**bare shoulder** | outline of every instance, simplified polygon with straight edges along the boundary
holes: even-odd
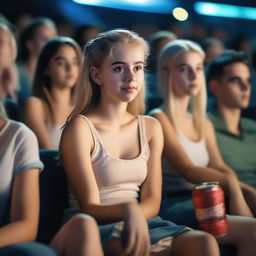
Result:
[[[168,120],[168,118],[166,114],[163,110],[164,109],[158,108],[154,108],[156,109],[152,109],[149,113],[149,115],[155,118],[160,121],[161,124],[163,122],[161,121]]]
[[[47,117],[47,113],[48,113],[46,104],[43,101],[43,100],[37,97],[30,97],[25,100],[24,101],[22,106],[23,116],[26,120],[30,120],[31,118],[36,119],[34,118],[38,119],[40,116],[40,119],[45,120]]]
[[[151,110],[149,114],[151,115],[159,121],[162,127],[163,131],[168,133],[173,132],[175,133],[175,130],[173,122],[171,120],[162,108],[158,108]]]
[[[24,101],[24,105],[34,106],[37,107],[37,106],[42,107],[44,103],[43,104],[43,100],[37,97],[31,96],[33,97],[30,97],[25,100]]]
[[[148,115],[144,115],[143,117],[145,125],[146,132],[149,139],[150,139],[155,135],[160,133],[161,135],[162,131],[162,128],[160,122],[154,117]]]
[[[159,116],[160,114],[160,116],[165,114],[162,108],[155,108],[151,110],[150,110],[148,114],[149,115],[155,117]]]
[[[146,127],[152,128],[161,126],[160,123],[155,117],[147,115],[143,115],[142,117],[143,117],[145,124]]]
[[[84,117],[80,116],[78,116],[66,124],[63,130],[63,134],[71,134],[75,135],[86,134],[90,133],[90,129],[88,124]]]

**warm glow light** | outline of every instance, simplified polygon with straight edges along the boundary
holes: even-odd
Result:
[[[178,20],[180,21],[184,21],[187,20],[188,16],[188,13],[184,8],[178,7],[172,10],[174,11],[172,12],[174,17]]]

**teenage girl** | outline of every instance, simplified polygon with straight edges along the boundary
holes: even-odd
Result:
[[[203,64],[205,55],[200,46],[193,42],[188,40],[175,40],[164,47],[159,56],[158,65],[158,69],[159,85],[163,92],[164,98],[164,105],[156,109],[152,110],[151,114],[160,121],[163,129],[164,137],[164,150],[162,159],[163,163],[163,198],[161,208],[161,215],[162,217],[174,220],[181,224],[197,227],[191,196],[193,187],[197,184],[204,182],[218,181],[223,188],[228,199],[227,204],[229,211],[232,215],[228,216],[229,231],[227,235],[217,240],[221,244],[234,244],[238,249],[238,255],[254,255],[256,247],[255,238],[256,224],[256,220],[252,218],[252,214],[245,200],[238,180],[233,170],[224,163],[216,143],[214,129],[211,123],[206,117],[205,111],[206,105],[206,92],[204,68]]]
[[[79,256],[92,255],[103,256],[98,229],[95,220],[87,215],[83,214],[75,216],[63,226],[53,239],[50,244],[54,251],[48,246],[32,241],[36,239],[39,215],[39,172],[43,169],[43,165],[39,158],[38,142],[34,133],[25,125],[7,118],[4,107],[0,100],[0,256],[21,255],[56,256],[56,252],[63,256],[71,256],[75,255]]]
[[[88,213],[95,218],[99,225],[104,250],[106,255],[133,255],[137,256],[152,255],[208,255],[220,255],[215,238],[209,234],[198,231],[193,231],[184,226],[178,226],[157,216],[159,210],[161,195],[161,156],[163,145],[162,129],[158,121],[151,117],[141,115],[144,111],[144,68],[148,52],[148,47],[145,41],[135,33],[127,30],[116,29],[101,34],[86,44],[84,61],[81,73],[79,99],[63,131],[60,146],[61,153],[70,184],[70,209],[66,212],[67,216],[79,211]]]
[[[73,109],[76,98],[76,85],[80,69],[81,57],[81,51],[77,43],[73,39],[66,37],[57,37],[47,42],[42,51],[39,57],[33,82],[33,96],[25,100],[23,108],[23,120],[35,133],[39,141],[40,148],[49,149],[58,149],[61,133],[61,128],[65,123],[66,119]]]

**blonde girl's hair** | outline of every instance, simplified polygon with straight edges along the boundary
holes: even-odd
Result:
[[[34,78],[32,84],[32,94],[37,97],[41,99],[46,103],[49,108],[51,115],[52,120],[55,121],[56,115],[52,106],[53,104],[52,93],[52,86],[51,79],[48,74],[49,63],[51,59],[58,51],[62,46],[70,46],[75,50],[77,58],[78,64],[80,67],[82,60],[82,54],[81,49],[77,42],[71,38],[62,36],[60,37],[56,37],[48,41],[43,48],[39,56],[37,64]],[[77,96],[77,81],[73,87],[72,86],[71,93],[71,103],[75,104]]]
[[[3,100],[0,99],[0,118],[4,120],[7,120],[8,117],[7,116],[4,105]]]
[[[4,30],[5,31],[9,34],[10,42],[10,46],[12,49],[12,61],[14,62],[17,56],[17,46],[15,36],[12,30],[9,26],[9,25],[4,22],[0,20],[0,30]]]
[[[174,95],[171,83],[172,83],[172,70],[175,66],[176,62],[180,55],[186,52],[195,52],[201,55],[204,61],[205,54],[202,48],[196,43],[192,41],[188,40],[176,40],[167,44],[162,50],[159,55],[158,62],[158,85],[163,94],[164,102],[164,106],[167,114],[173,123],[177,132],[178,129],[177,118],[175,112],[175,106]],[[192,114],[195,124],[197,130],[201,138],[203,138],[205,134],[205,124],[206,102],[207,100],[206,95],[206,85],[205,80],[201,87],[199,93],[191,99],[192,107]]]
[[[149,48],[147,42],[135,32],[123,29],[114,29],[100,34],[94,39],[87,42],[85,46],[84,53],[82,68],[80,75],[79,88],[79,95],[77,103],[74,109],[66,121],[68,122],[72,120],[80,114],[86,114],[91,111],[99,104],[101,96],[100,87],[98,84],[93,81],[90,75],[90,68],[93,66],[100,70],[104,62],[107,57],[111,56],[113,50],[115,46],[120,45],[136,44],[144,46],[145,51],[145,63],[149,52]],[[128,111],[133,114],[143,114],[145,110],[144,102],[145,92],[145,80],[144,85],[136,98],[132,102],[128,103]]]

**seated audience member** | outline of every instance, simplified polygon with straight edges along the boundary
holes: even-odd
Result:
[[[89,40],[94,39],[101,31],[102,33],[102,28],[98,26],[94,25],[83,25],[78,27],[77,27],[74,33],[74,39],[80,46],[82,50],[84,49],[85,45]]]
[[[8,24],[2,21],[0,21],[0,75],[0,98],[3,99],[8,97],[16,101],[17,74],[16,71],[15,65],[15,61],[17,53],[16,43],[14,35],[11,29],[8,25]]]
[[[61,128],[65,123],[68,116],[71,112],[74,106],[76,97],[76,85],[80,69],[81,57],[81,51],[79,45],[72,39],[68,37],[56,37],[56,38],[49,40],[43,49],[39,57],[33,82],[33,96],[25,100],[23,106],[23,120],[35,133],[39,141],[40,148],[49,149],[58,149],[61,133]]]
[[[15,66],[15,60],[17,51],[16,46],[15,38],[10,26],[7,21],[1,20],[0,23],[0,98],[5,106],[7,112],[10,118],[15,120],[19,120],[19,112],[18,105],[16,101],[17,74]]]
[[[39,158],[39,154],[38,143],[36,137],[32,131],[22,123],[10,120],[6,116],[4,108],[0,100],[0,256],[19,255],[24,256],[28,255],[47,256],[52,256],[57,254],[51,248],[39,243],[32,242],[36,237],[38,224],[39,210],[39,171],[43,169],[43,165]],[[86,215],[77,215],[63,226],[53,239],[51,243],[52,248],[60,254],[58,255],[72,256],[77,255],[81,256],[88,255],[103,255],[101,247],[97,225],[93,219]]]
[[[225,47],[221,40],[220,40],[216,38],[215,38],[210,37],[206,38],[201,41],[201,45],[204,51],[206,56],[205,57],[205,64],[207,64],[216,56],[217,56],[225,50]]]
[[[24,28],[20,33],[18,40],[18,59],[17,64],[19,79],[20,88],[18,94],[19,102],[22,103],[24,99],[30,97],[32,92],[32,83],[35,72],[37,61],[42,48],[48,40],[56,36],[57,34],[56,26],[53,20],[49,18],[45,17],[39,17],[31,20]]]
[[[164,47],[159,56],[158,68],[159,76],[159,86],[163,90],[164,98],[164,104],[159,108],[152,110],[151,114],[159,120],[162,126],[164,135],[164,151],[162,156],[163,176],[163,195],[161,205],[160,216],[166,219],[171,219],[175,222],[197,228],[198,226],[192,201],[192,191],[195,185],[205,182],[219,182],[223,188],[228,201],[227,205],[230,213],[227,217],[229,227],[228,232],[225,236],[216,238],[219,244],[231,244],[235,246],[238,251],[238,255],[255,255],[256,245],[256,232],[256,219],[252,218],[253,215],[244,198],[242,191],[243,185],[239,183],[234,171],[224,162],[221,156],[216,143],[214,129],[211,123],[206,117],[206,89],[204,69],[204,59],[205,55],[201,47],[194,42],[187,40],[175,40]]]
[[[227,50],[215,58],[213,60],[207,67],[207,80],[209,88],[216,99],[216,108],[212,110],[209,116],[215,128],[217,141],[221,154],[224,160],[230,167],[236,171],[239,180],[249,185],[256,199],[256,126],[256,122],[251,119],[241,117],[241,111],[249,106],[251,90],[249,65],[248,63],[248,59],[245,53],[232,50]],[[253,207],[254,215],[256,212],[256,204],[254,203],[249,206]]]
[[[148,53],[148,46],[144,39],[132,31],[117,29],[102,33],[86,44],[83,66],[81,74],[79,99],[62,133],[60,148],[66,172],[71,186],[69,191],[70,207],[66,213],[67,217],[76,212],[86,212],[95,217],[99,225],[104,251],[108,255],[130,255],[134,256],[161,255],[219,256],[219,251],[216,239],[208,233],[196,230],[191,230],[185,226],[179,226],[170,221],[166,221],[157,216],[159,210],[161,195],[161,156],[163,145],[162,129],[158,121],[148,116],[143,116],[144,110],[144,67]]]
[[[150,53],[146,72],[147,88],[147,93],[146,93],[148,101],[147,104],[147,110],[149,110],[154,107],[158,106],[162,101],[162,99],[159,93],[157,86],[157,60],[159,53],[164,46],[168,43],[178,38],[177,37],[176,35],[170,31],[165,30],[161,30],[161,31],[156,32],[149,36],[148,41],[150,49]]]

